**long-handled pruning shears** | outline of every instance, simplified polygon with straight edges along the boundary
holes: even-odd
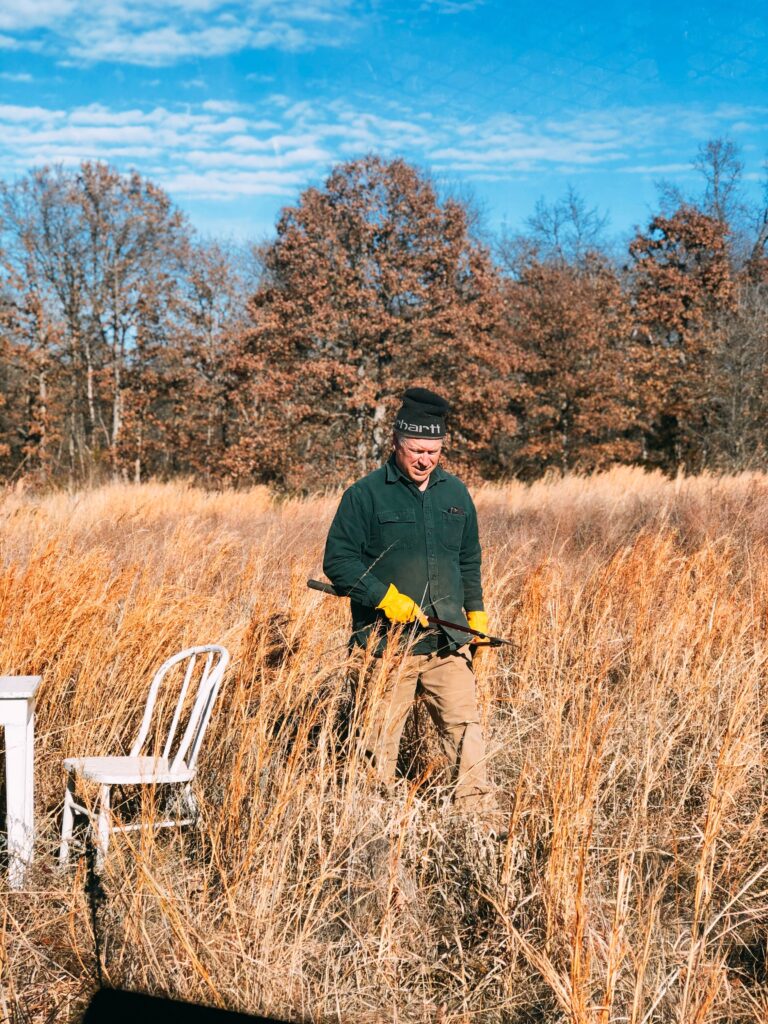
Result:
[[[426,615],[427,621],[432,624],[460,631],[486,641],[489,646],[494,647],[505,645],[513,645],[512,640],[491,636],[465,625],[448,621],[437,617]],[[331,584],[309,578],[306,585],[310,588],[323,593],[338,597],[344,596],[337,591]]]

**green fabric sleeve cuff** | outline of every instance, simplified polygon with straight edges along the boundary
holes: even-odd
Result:
[[[389,590],[389,585],[383,583],[377,579],[369,577],[366,582],[372,608],[377,608]]]

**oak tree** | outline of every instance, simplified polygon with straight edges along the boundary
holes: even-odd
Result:
[[[578,266],[560,260],[529,262],[517,280],[509,282],[507,293],[510,315],[519,344],[531,358],[527,372],[530,398],[520,415],[520,445],[515,458],[515,471],[529,478],[548,468],[590,470],[636,459],[640,453],[639,413],[629,304],[615,271],[605,259],[594,254],[584,257]]]
[[[474,464],[492,473],[496,464],[495,438],[515,432],[515,419],[510,403],[521,387],[515,378],[520,356],[505,334],[499,278],[488,251],[471,237],[464,207],[454,199],[440,200],[431,182],[406,162],[370,156],[336,167],[322,187],[306,189],[297,205],[282,211],[275,240],[263,249],[263,279],[250,304],[252,326],[233,365],[243,400],[236,444],[227,455],[233,478],[253,476],[287,485],[320,486],[359,475],[377,466],[386,455],[391,421],[402,390],[410,384],[422,384],[446,393],[452,401],[452,457],[460,464],[474,451]]]
[[[726,237],[726,227],[720,221],[691,206],[681,206],[671,217],[659,216],[653,219],[646,233],[638,233],[631,243],[633,310],[640,355],[639,366],[642,382],[642,398],[646,428],[646,454],[648,461],[672,470],[681,465],[691,470],[706,464],[715,378],[714,355],[719,343],[717,335],[720,316],[733,308],[734,287]]]

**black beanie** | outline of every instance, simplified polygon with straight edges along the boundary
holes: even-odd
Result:
[[[403,404],[396,417],[394,428],[399,433],[409,437],[431,438],[440,439],[445,437],[446,431],[445,417],[449,410],[448,402],[444,398],[425,388],[413,387],[407,389],[403,397]]]

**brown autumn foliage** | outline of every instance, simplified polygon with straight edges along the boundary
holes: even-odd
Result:
[[[530,398],[520,410],[519,442],[509,467],[525,477],[536,476],[546,468],[592,470],[617,462],[636,462],[640,455],[640,396],[636,389],[636,346],[632,341],[630,305],[614,269],[595,252],[574,265],[561,260],[527,263],[517,279],[508,283],[506,296],[515,339],[531,361],[526,376]]]
[[[146,388],[165,340],[162,327],[173,308],[176,266],[181,262],[187,240],[184,220],[163,190],[136,174],[124,176],[102,164],[85,162],[77,172],[42,169],[0,190],[0,212],[3,228],[2,270],[3,278],[2,325],[22,386],[13,394],[17,427],[16,454],[29,468],[46,474],[65,468],[71,475],[84,475],[95,466],[106,464],[113,473],[120,469],[126,416],[138,401],[135,392]]]
[[[247,286],[236,255],[217,244],[194,240],[188,224],[164,191],[137,174],[125,176],[103,164],[86,162],[76,171],[42,169],[0,189],[0,321],[3,385],[1,466],[6,476],[31,473],[45,479],[87,479],[109,474],[140,478],[191,472],[209,480],[226,445],[231,396],[226,369],[228,352],[242,326]]]
[[[42,168],[0,188],[0,477],[65,482],[189,475],[209,484],[267,482],[286,490],[323,488],[359,475],[378,464],[387,451],[389,424],[404,386],[421,383],[448,394],[454,406],[450,459],[464,474],[492,478],[632,461],[666,470],[760,466],[766,456],[766,217],[747,218],[740,188],[741,163],[728,140],[715,140],[701,150],[696,165],[706,179],[703,197],[684,197],[668,186],[659,198],[664,210],[630,244],[631,267],[624,276],[601,249],[606,220],[571,188],[559,203],[537,205],[526,234],[501,241],[495,260],[476,236],[477,219],[464,201],[441,197],[427,176],[405,162],[371,155],[336,167],[322,186],[308,189],[281,215],[274,239],[253,252],[199,239],[162,189],[136,174],[122,175],[105,164],[85,163],[77,170]]]
[[[513,435],[517,423],[508,401],[521,396],[513,374],[521,360],[505,331],[498,275],[487,251],[470,236],[466,210],[455,200],[440,202],[431,183],[401,159],[388,162],[373,156],[337,167],[322,187],[307,189],[296,206],[282,211],[275,241],[263,249],[263,280],[251,302],[252,327],[235,362],[243,411],[237,420],[238,442],[227,454],[227,467],[235,479],[254,477],[311,489],[362,474],[378,465],[387,451],[390,426],[400,394],[411,383],[423,383],[450,394],[453,403],[452,430],[454,462],[463,463],[470,451],[492,464],[491,440],[495,434]]]
[[[727,229],[721,221],[685,204],[670,217],[654,217],[646,234],[639,233],[628,247],[634,261],[632,295],[638,336],[642,342],[638,374],[644,400],[644,415],[647,426],[646,453],[649,463],[683,463],[690,469],[707,463],[707,440],[717,388],[715,354],[719,345],[723,313],[731,312],[734,306],[734,283],[727,242]]]
[[[708,440],[712,455],[710,461],[715,466],[741,468],[764,464],[768,453],[768,406],[765,400],[768,386],[768,272],[761,281],[759,270],[754,264],[743,269],[735,278],[735,307],[718,319],[713,371],[714,389]]]
[[[192,474],[208,484],[219,479],[221,463],[229,447],[229,431],[238,397],[230,367],[245,324],[246,275],[237,254],[216,243],[190,240],[185,248],[183,272],[175,284],[173,315],[155,326],[155,332],[142,339],[145,359],[132,362],[130,384],[132,429],[125,431],[121,451],[122,462],[133,479],[140,480],[142,467],[157,475]]]

